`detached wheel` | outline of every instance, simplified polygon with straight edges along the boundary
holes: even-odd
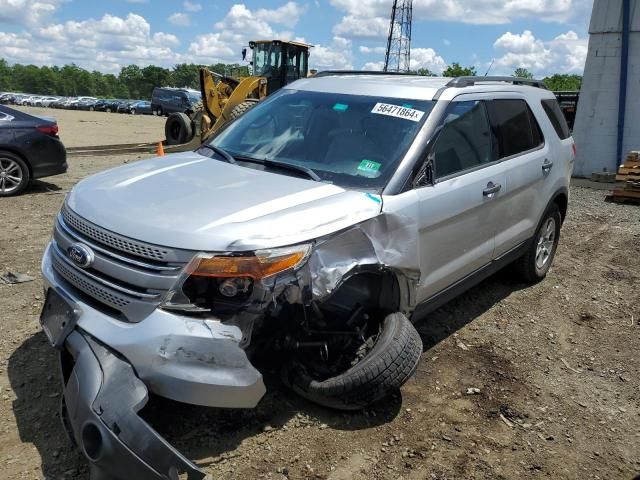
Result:
[[[285,371],[283,377],[284,382],[297,393],[311,401],[327,407],[343,410],[356,410],[361,409],[381,399],[400,388],[414,373],[418,365],[423,349],[421,338],[409,320],[402,313],[394,313],[387,316],[382,323],[374,345],[359,362],[341,374],[324,380],[316,380],[303,365],[296,363]]]
[[[246,100],[234,107],[230,113],[230,120],[232,121],[239,117],[255,106],[259,102],[256,100]]]
[[[165,135],[168,145],[178,145],[190,141],[193,136],[193,130],[190,118],[186,114],[178,112],[179,113],[172,113],[168,118],[165,124]]]
[[[545,213],[537,229],[533,240],[526,253],[519,259],[514,264],[517,275],[524,281],[528,283],[536,283],[545,278],[551,266],[556,252],[560,234],[560,230],[562,219],[560,211],[557,205],[553,204]]]
[[[6,197],[19,194],[25,189],[29,182],[30,178],[29,170],[27,164],[19,157],[9,152],[0,152],[0,197]]]

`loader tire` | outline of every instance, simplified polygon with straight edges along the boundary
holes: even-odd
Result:
[[[412,376],[417,368],[423,348],[420,336],[406,316],[401,313],[392,313],[385,318],[375,344],[369,353],[358,363],[341,374],[322,381],[314,380],[303,365],[297,363],[285,370],[283,376],[284,383],[297,393],[309,400],[324,406],[341,410],[355,410],[362,409],[396,391]]]
[[[248,99],[234,107],[230,113],[230,120],[232,121],[239,117],[252,108],[258,103],[257,100]]]
[[[190,119],[186,114],[179,112],[170,114],[165,124],[165,136],[168,145],[177,145],[189,142],[193,136],[193,127]]]

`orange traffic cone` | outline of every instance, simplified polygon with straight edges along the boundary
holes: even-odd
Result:
[[[158,146],[156,152],[157,156],[163,156],[165,155],[163,147],[163,144],[161,140],[158,144]]]

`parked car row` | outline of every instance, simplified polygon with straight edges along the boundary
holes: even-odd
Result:
[[[0,104],[18,105],[77,110],[112,112],[135,114],[152,114],[151,102],[145,100],[105,99],[98,99],[94,97],[83,96],[75,97],[41,96],[17,93],[0,93]]]

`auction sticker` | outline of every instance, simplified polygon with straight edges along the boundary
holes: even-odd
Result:
[[[418,123],[422,118],[425,112],[411,108],[403,107],[401,106],[383,103],[377,103],[372,110],[371,113],[379,114],[410,120]]]

